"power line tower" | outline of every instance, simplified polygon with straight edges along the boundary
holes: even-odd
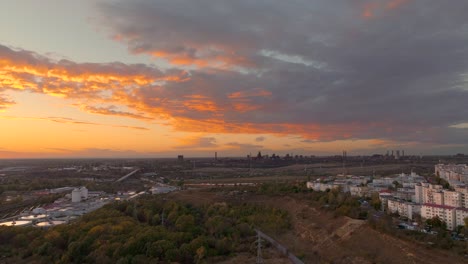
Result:
[[[263,263],[262,250],[262,242],[261,237],[259,232],[257,232],[257,255],[256,262],[257,264],[261,264]]]

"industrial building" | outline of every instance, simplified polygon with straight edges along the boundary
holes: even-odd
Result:
[[[101,192],[92,192],[92,198],[88,198],[90,193],[86,187],[73,188],[71,187],[66,187],[62,188],[54,189],[53,193],[61,193],[65,191],[63,190],[72,191],[63,198],[58,199],[53,203],[40,207],[28,210],[23,212],[19,215],[5,219],[0,224],[0,226],[35,226],[43,228],[48,228],[53,226],[67,223],[71,220],[75,219],[80,216],[100,208],[110,201],[109,197],[99,197],[104,194]]]

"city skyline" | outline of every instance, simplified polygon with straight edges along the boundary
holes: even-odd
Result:
[[[162,0],[150,1],[88,0],[76,2],[52,0],[41,1],[22,0],[1,2],[0,8],[0,158],[139,157],[214,156],[244,156],[249,153],[265,153],[309,155],[338,155],[345,149],[350,155],[385,154],[387,150],[405,150],[405,155],[468,153],[468,34],[467,1],[456,0],[445,3],[433,0],[378,0],[332,1],[323,0],[282,2],[278,1],[178,1]]]

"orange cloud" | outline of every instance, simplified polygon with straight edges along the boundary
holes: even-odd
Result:
[[[222,108],[217,105],[216,102],[207,100],[208,99],[190,99],[192,100],[187,100],[182,103],[185,109],[189,110],[194,110],[202,112],[214,112],[214,113],[222,111]]]
[[[70,62],[55,62],[26,51],[14,51],[0,45],[0,89],[25,89],[32,92],[74,99],[80,103],[72,102],[84,112],[101,115],[109,115],[135,119],[148,122],[157,121],[178,131],[205,133],[237,133],[252,134],[299,135],[310,140],[330,140],[357,137],[362,131],[363,124],[323,125],[307,122],[302,124],[277,121],[279,123],[255,123],[255,110],[269,116],[266,109],[274,104],[273,93],[263,88],[244,89],[233,92],[221,89],[217,80],[211,82],[206,79],[206,71],[200,76],[191,75],[184,71],[172,71],[162,72],[156,69],[141,65],[127,65],[119,63],[109,64],[81,64]],[[67,124],[96,125],[100,124],[62,118],[47,118],[48,121]],[[117,127],[144,130],[144,127],[116,126]],[[4,99],[0,104],[6,106],[10,103]]]
[[[245,112],[250,112],[256,110],[258,110],[262,108],[262,106],[253,102],[253,98],[260,97],[262,97],[267,98],[272,96],[272,93],[269,91],[261,89],[255,89],[251,91],[248,90],[244,91],[239,91],[229,94],[228,97],[232,101],[233,109],[236,111],[244,113]]]
[[[5,116],[0,116],[0,119],[11,120],[33,120],[46,121],[63,124],[82,125],[101,126],[105,126],[118,128],[122,128],[138,130],[149,130],[148,128],[135,126],[116,125],[114,124],[104,124],[92,122],[76,120],[76,119],[64,117],[27,117]]]
[[[268,97],[272,95],[273,94],[269,91],[260,89],[257,89],[253,91],[240,91],[229,94],[228,97],[231,99],[235,99],[253,97]]]
[[[375,2],[371,2],[373,3],[366,3],[363,8],[361,15],[363,18],[368,19],[373,18],[375,15],[375,11],[379,8],[379,4]]]
[[[7,108],[15,104],[15,102],[4,96],[3,97],[0,93],[0,112],[5,110]]]
[[[201,120],[195,120],[184,118],[179,118],[171,120],[170,125],[175,129],[181,131],[203,133],[215,133],[238,134],[262,134],[266,133],[278,136],[295,135],[299,135],[304,138],[311,140],[330,141],[338,139],[349,139],[357,135],[362,128],[362,124],[355,124],[357,123],[338,125],[301,124],[271,123],[258,124],[245,122],[246,123],[241,123],[227,122],[221,119]],[[382,124],[372,124],[371,127],[377,127],[382,126]]]
[[[195,66],[199,68],[212,68],[227,69],[231,69],[235,67],[254,67],[254,64],[245,57],[240,56],[236,55],[231,52],[223,52],[222,54],[201,56],[188,55],[183,53],[172,53],[161,50],[148,51],[144,50],[137,50],[133,53],[139,54],[143,53],[148,54],[156,58],[160,58],[165,60],[174,65],[179,66]]]
[[[96,114],[105,115],[116,116],[144,120],[148,121],[153,119],[145,116],[142,114],[135,113],[129,112],[116,110],[116,107],[112,105],[111,106],[103,107],[98,107],[87,105],[77,105],[79,108],[89,113]]]
[[[409,2],[409,0],[387,0],[385,1],[376,1],[365,3],[362,9],[361,16],[362,18],[367,19],[371,19],[376,17],[376,13],[385,11],[386,10],[394,10]]]
[[[395,9],[407,3],[408,2],[410,1],[408,0],[393,0],[391,1],[386,4],[386,8],[389,9]]]
[[[0,45],[0,88],[9,89],[26,89],[47,94],[72,98],[89,97],[100,98],[103,90],[109,91],[135,89],[141,86],[152,85],[157,83],[186,81],[188,77],[184,71],[173,71],[166,73],[153,68],[142,65],[128,65],[120,63],[109,63],[105,64],[93,63],[76,63],[69,61],[63,60],[56,62],[34,53],[21,50],[16,51]]]
[[[262,107],[258,105],[253,105],[246,103],[234,103],[233,106],[236,111],[241,112],[249,112],[260,109]]]
[[[179,139],[180,144],[175,148],[186,149],[184,148],[197,149],[210,149],[218,147],[217,143],[215,138],[211,137],[187,137],[189,138],[185,138]]]

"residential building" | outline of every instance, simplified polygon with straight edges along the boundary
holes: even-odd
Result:
[[[464,208],[468,208],[468,186],[463,186],[465,187],[456,187],[455,190],[456,192],[460,193],[461,206],[460,207]]]
[[[444,204],[444,200],[443,187],[440,185],[435,185],[426,183],[422,183],[420,188],[419,185],[415,186],[415,199],[417,203],[424,203],[442,205]]]
[[[465,219],[468,218],[468,209],[466,208],[457,208],[456,211],[456,226],[465,226]]]
[[[439,164],[435,165],[435,173],[440,177],[446,180],[452,185],[452,184],[463,183],[468,183],[468,165],[466,164],[447,164],[449,165],[442,164]]]
[[[387,205],[388,212],[393,213],[397,213],[401,216],[407,217],[409,219],[413,219],[414,215],[419,215],[421,211],[421,205],[419,205],[414,203],[396,199],[390,198]]]
[[[409,201],[414,201],[415,199],[415,188],[398,188],[394,195],[396,198]]]
[[[461,203],[462,194],[458,192],[454,191],[443,190],[444,198],[443,197],[444,202],[444,205],[455,207],[462,207],[462,201]]]
[[[386,178],[375,179],[372,181],[373,185],[378,186],[392,186],[395,180],[394,178],[384,177]]]
[[[435,217],[437,217],[442,221],[446,223],[447,227],[447,229],[452,230],[456,227],[456,208],[451,206],[432,204],[423,204],[421,207],[421,217],[424,219],[431,219]]]
[[[414,202],[417,203],[422,204],[423,202],[423,188],[422,184],[418,184],[416,185],[415,186],[415,193]]]
[[[365,186],[350,186],[349,188],[351,195],[355,196],[364,197],[370,196],[370,192],[369,187]]]
[[[381,202],[382,206],[381,210],[385,210],[385,207],[388,207],[388,200],[392,198],[393,198],[393,196],[391,192],[387,190],[381,190],[383,191],[379,191],[379,198]]]

